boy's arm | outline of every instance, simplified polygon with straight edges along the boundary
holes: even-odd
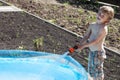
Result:
[[[69,48],[69,51],[70,53],[75,52],[73,51],[79,48],[79,46],[80,46],[86,43],[91,33],[91,28],[90,30],[89,22],[87,26],[88,27],[87,31],[85,32],[87,32],[82,39],[81,41],[80,39],[80,45],[79,43],[74,46],[75,47]]]
[[[107,32],[106,33],[105,29],[103,29],[99,36],[98,37],[98,38],[88,43],[83,44],[82,46],[79,46],[80,51],[81,50],[86,47],[88,47],[92,45],[94,45],[98,43],[99,43],[100,39],[101,40],[106,36]]]
[[[89,25],[86,33],[87,34],[85,34],[80,42],[80,45],[82,45],[86,43],[91,34],[91,30]]]

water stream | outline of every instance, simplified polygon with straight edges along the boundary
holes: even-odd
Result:
[[[61,58],[65,58],[69,53],[69,51],[65,52],[61,57]]]
[[[69,61],[64,59],[66,58],[64,57],[67,57],[69,53],[68,51],[58,57],[56,60],[58,62],[63,63],[67,65],[68,65]]]

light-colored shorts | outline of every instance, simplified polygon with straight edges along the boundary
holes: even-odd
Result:
[[[88,66],[88,73],[89,73],[91,77],[93,77],[97,80],[101,80],[104,76],[103,67],[104,59],[106,58],[105,55],[106,57],[105,52],[101,51],[90,51],[89,55]]]

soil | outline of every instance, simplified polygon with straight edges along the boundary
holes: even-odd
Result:
[[[49,2],[46,1],[48,0],[26,0],[28,1],[24,0],[19,1],[13,0],[5,0],[8,1],[21,8],[31,13],[41,17],[42,18],[48,20],[50,22],[60,26],[76,33],[82,36],[83,36],[84,32],[85,34],[86,29],[85,25],[88,23],[90,23],[96,20],[96,13],[98,9],[101,6],[97,4],[92,5],[94,4],[83,3],[75,4],[70,5],[69,2],[65,2],[66,0],[52,0],[53,3]],[[108,26],[109,30],[108,29],[109,33],[107,36],[106,41],[106,43],[105,41],[106,46],[114,49],[118,49],[119,51],[120,47],[120,14],[119,9],[115,8],[116,14],[115,13],[115,18],[112,20]],[[58,4],[57,3],[59,2],[62,2]],[[59,1],[57,2],[55,1]]]
[[[0,39],[0,49],[19,49],[36,50],[54,53],[58,54],[62,54],[70,47],[80,40],[80,38],[62,29],[37,18],[28,14],[24,12],[4,12],[0,13]],[[87,28],[82,26],[84,26],[88,23],[86,22],[91,22],[95,20],[95,17],[96,13],[92,11],[88,10],[85,9],[79,6],[79,8],[77,8],[66,3],[62,4],[45,4],[38,2],[37,3],[33,1],[29,0],[21,0],[17,2],[17,0],[8,0],[8,1],[21,8],[36,15],[40,16],[40,17],[45,19],[52,23],[56,24],[63,28],[65,28],[71,31],[78,33],[79,35],[83,35],[85,33],[86,29]],[[105,68],[104,66],[105,74],[105,80],[120,80],[120,75],[119,77],[120,71],[120,55],[116,54],[114,54],[111,51],[107,50],[107,58],[105,61]],[[114,47],[118,49],[120,49],[120,39],[120,20],[116,18],[112,20],[109,26],[109,33],[110,33],[107,37],[106,42],[106,46],[110,47]],[[87,69],[88,53],[88,49],[86,49],[81,52],[82,53],[76,54],[72,54],[71,56],[77,60],[79,62]]]

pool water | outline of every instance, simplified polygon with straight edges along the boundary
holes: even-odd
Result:
[[[0,51],[0,54],[6,53],[4,55],[3,57],[1,54],[0,56],[0,79],[3,80],[88,80],[87,77],[86,71],[85,70],[82,66],[75,62],[77,64],[73,64],[74,60],[71,59],[71,57],[63,56],[66,57],[66,59],[64,58],[59,61],[55,60],[57,59],[61,56],[59,55],[55,55],[47,53],[42,52],[28,51],[9,50],[3,51],[4,50]],[[35,54],[35,55],[34,57],[33,55],[25,58],[23,54],[20,58],[19,56],[15,57],[11,56],[9,58],[8,54],[12,54],[13,53],[22,54],[22,53],[31,54]],[[67,58],[70,62],[66,64]],[[36,56],[38,54],[40,55]],[[6,55],[7,55],[6,58],[5,55]],[[76,66],[77,65],[79,66]],[[77,68],[78,67],[80,68]]]

